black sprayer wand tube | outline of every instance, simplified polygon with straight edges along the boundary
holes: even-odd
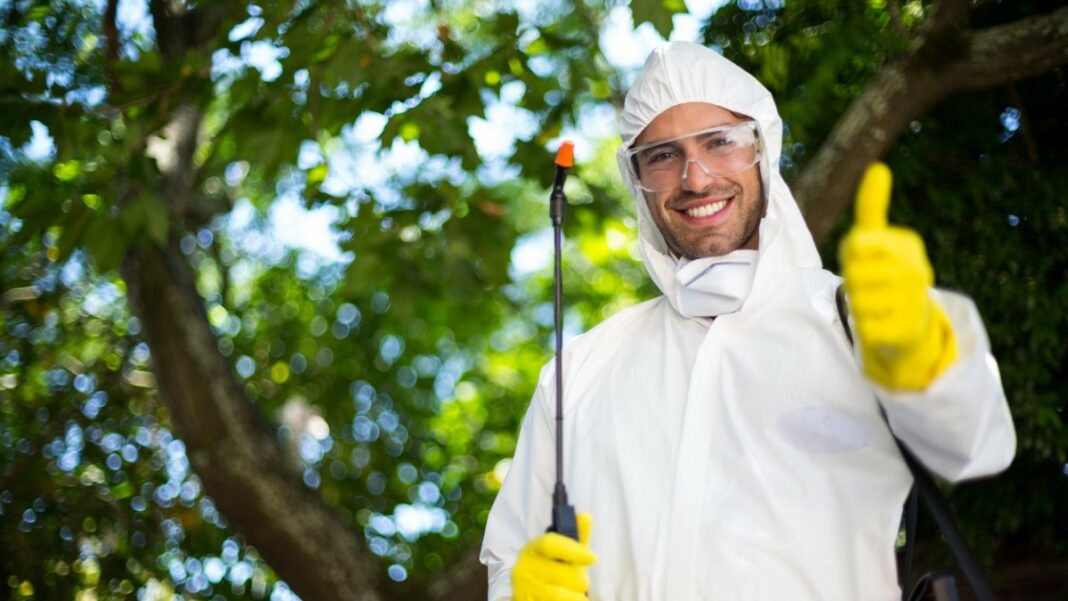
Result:
[[[555,435],[556,480],[553,491],[552,524],[549,530],[578,540],[577,522],[574,507],[569,504],[563,476],[563,404],[562,362],[563,348],[562,325],[562,278],[561,257],[563,233],[562,228],[566,203],[564,184],[568,171],[573,165],[573,143],[564,140],[556,156],[556,174],[550,198],[550,214],[554,231],[554,297],[556,397]]]

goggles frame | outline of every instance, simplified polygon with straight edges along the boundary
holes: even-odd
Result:
[[[685,181],[690,162],[696,163],[701,170],[707,175],[732,175],[745,170],[760,162],[763,156],[763,151],[758,124],[755,120],[747,120],[741,122],[721,125],[692,132],[671,138],[652,142],[628,149],[625,154],[626,163],[631,176],[641,190],[648,192],[663,192],[679,186]],[[650,188],[644,185],[641,180],[638,163],[638,155],[645,151],[670,144],[682,139],[728,131],[749,131],[752,136],[754,152],[753,162],[729,172],[714,171],[708,168],[700,160],[689,158],[684,164],[675,184],[664,188]]]

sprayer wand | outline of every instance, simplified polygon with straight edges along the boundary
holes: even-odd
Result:
[[[556,395],[555,438],[556,480],[553,491],[552,523],[549,530],[578,540],[577,522],[574,507],[569,504],[563,476],[563,400],[562,365],[563,347],[562,324],[562,278],[561,257],[563,233],[562,228],[566,203],[564,184],[568,171],[573,165],[573,143],[565,140],[556,154],[556,173],[550,198],[550,214],[554,232],[554,300]]]

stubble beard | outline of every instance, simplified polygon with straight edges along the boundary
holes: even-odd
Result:
[[[683,227],[673,228],[667,224],[659,207],[649,206],[650,212],[669,249],[676,255],[691,260],[715,256],[722,256],[746,246],[756,235],[760,222],[765,212],[766,201],[759,185],[756,190],[756,198],[746,198],[746,188],[736,184],[731,186],[716,188],[707,188],[699,192],[680,191],[671,197],[665,207],[676,207],[696,198],[711,196],[733,196],[731,211],[744,211],[739,226],[733,230],[724,232],[710,232],[687,239],[679,234]],[[731,220],[737,219],[738,215],[730,215]],[[670,211],[675,209],[667,208],[664,211]]]

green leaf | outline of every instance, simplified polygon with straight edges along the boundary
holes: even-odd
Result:
[[[307,184],[310,186],[315,186],[322,183],[326,178],[329,172],[329,167],[325,164],[320,164],[308,170],[307,175]]]
[[[673,15],[678,14],[683,14],[687,12],[686,6],[682,0],[632,0],[631,7],[635,28],[646,22],[651,23],[657,32],[665,39],[669,39],[673,26]]]
[[[71,160],[69,161],[61,162],[56,164],[53,169],[54,176],[61,182],[69,182],[76,179],[81,173],[81,164],[76,160]]]
[[[399,134],[402,139],[407,142],[417,139],[420,133],[420,129],[418,124],[412,121],[407,121],[400,125]]]

